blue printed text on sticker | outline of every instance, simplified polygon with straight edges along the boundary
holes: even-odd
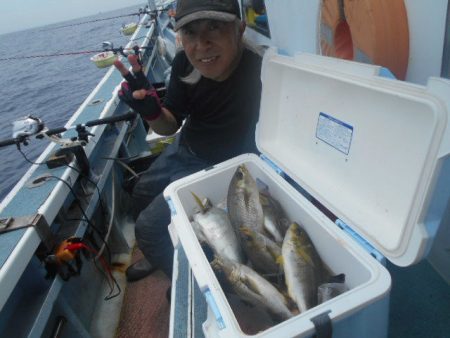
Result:
[[[322,112],[319,115],[316,132],[316,137],[341,152],[347,155],[349,154],[353,133],[353,127],[348,124]]]

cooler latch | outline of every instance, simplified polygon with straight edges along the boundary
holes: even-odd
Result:
[[[331,338],[332,336],[332,323],[330,319],[329,314],[332,311],[330,310],[327,311],[309,319],[313,322],[316,332],[313,336],[315,338]]]
[[[372,256],[379,261],[382,265],[386,265],[386,258],[368,242],[361,236],[340,219],[336,219],[335,223],[355,240]]]

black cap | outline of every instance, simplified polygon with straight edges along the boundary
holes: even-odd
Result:
[[[229,22],[233,21],[237,18],[240,18],[240,8],[237,0],[178,0],[176,10],[175,21],[176,19],[175,31],[179,30],[183,26],[195,20],[206,19],[216,20]]]

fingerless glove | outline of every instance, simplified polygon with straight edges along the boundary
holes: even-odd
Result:
[[[123,101],[135,111],[140,114],[143,119],[148,120],[154,120],[158,118],[162,112],[160,99],[157,94],[156,90],[151,86],[148,88],[139,88],[142,89],[146,89],[146,96],[142,99],[135,99],[132,94],[136,90],[140,89],[132,89],[130,83],[130,82],[125,81],[121,83],[121,88],[118,93],[120,99]]]

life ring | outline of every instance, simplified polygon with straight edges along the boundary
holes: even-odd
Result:
[[[320,26],[320,38],[321,54],[361,62],[380,65],[387,68],[399,79],[405,80],[409,56],[409,32],[406,8],[403,0],[322,0]]]

